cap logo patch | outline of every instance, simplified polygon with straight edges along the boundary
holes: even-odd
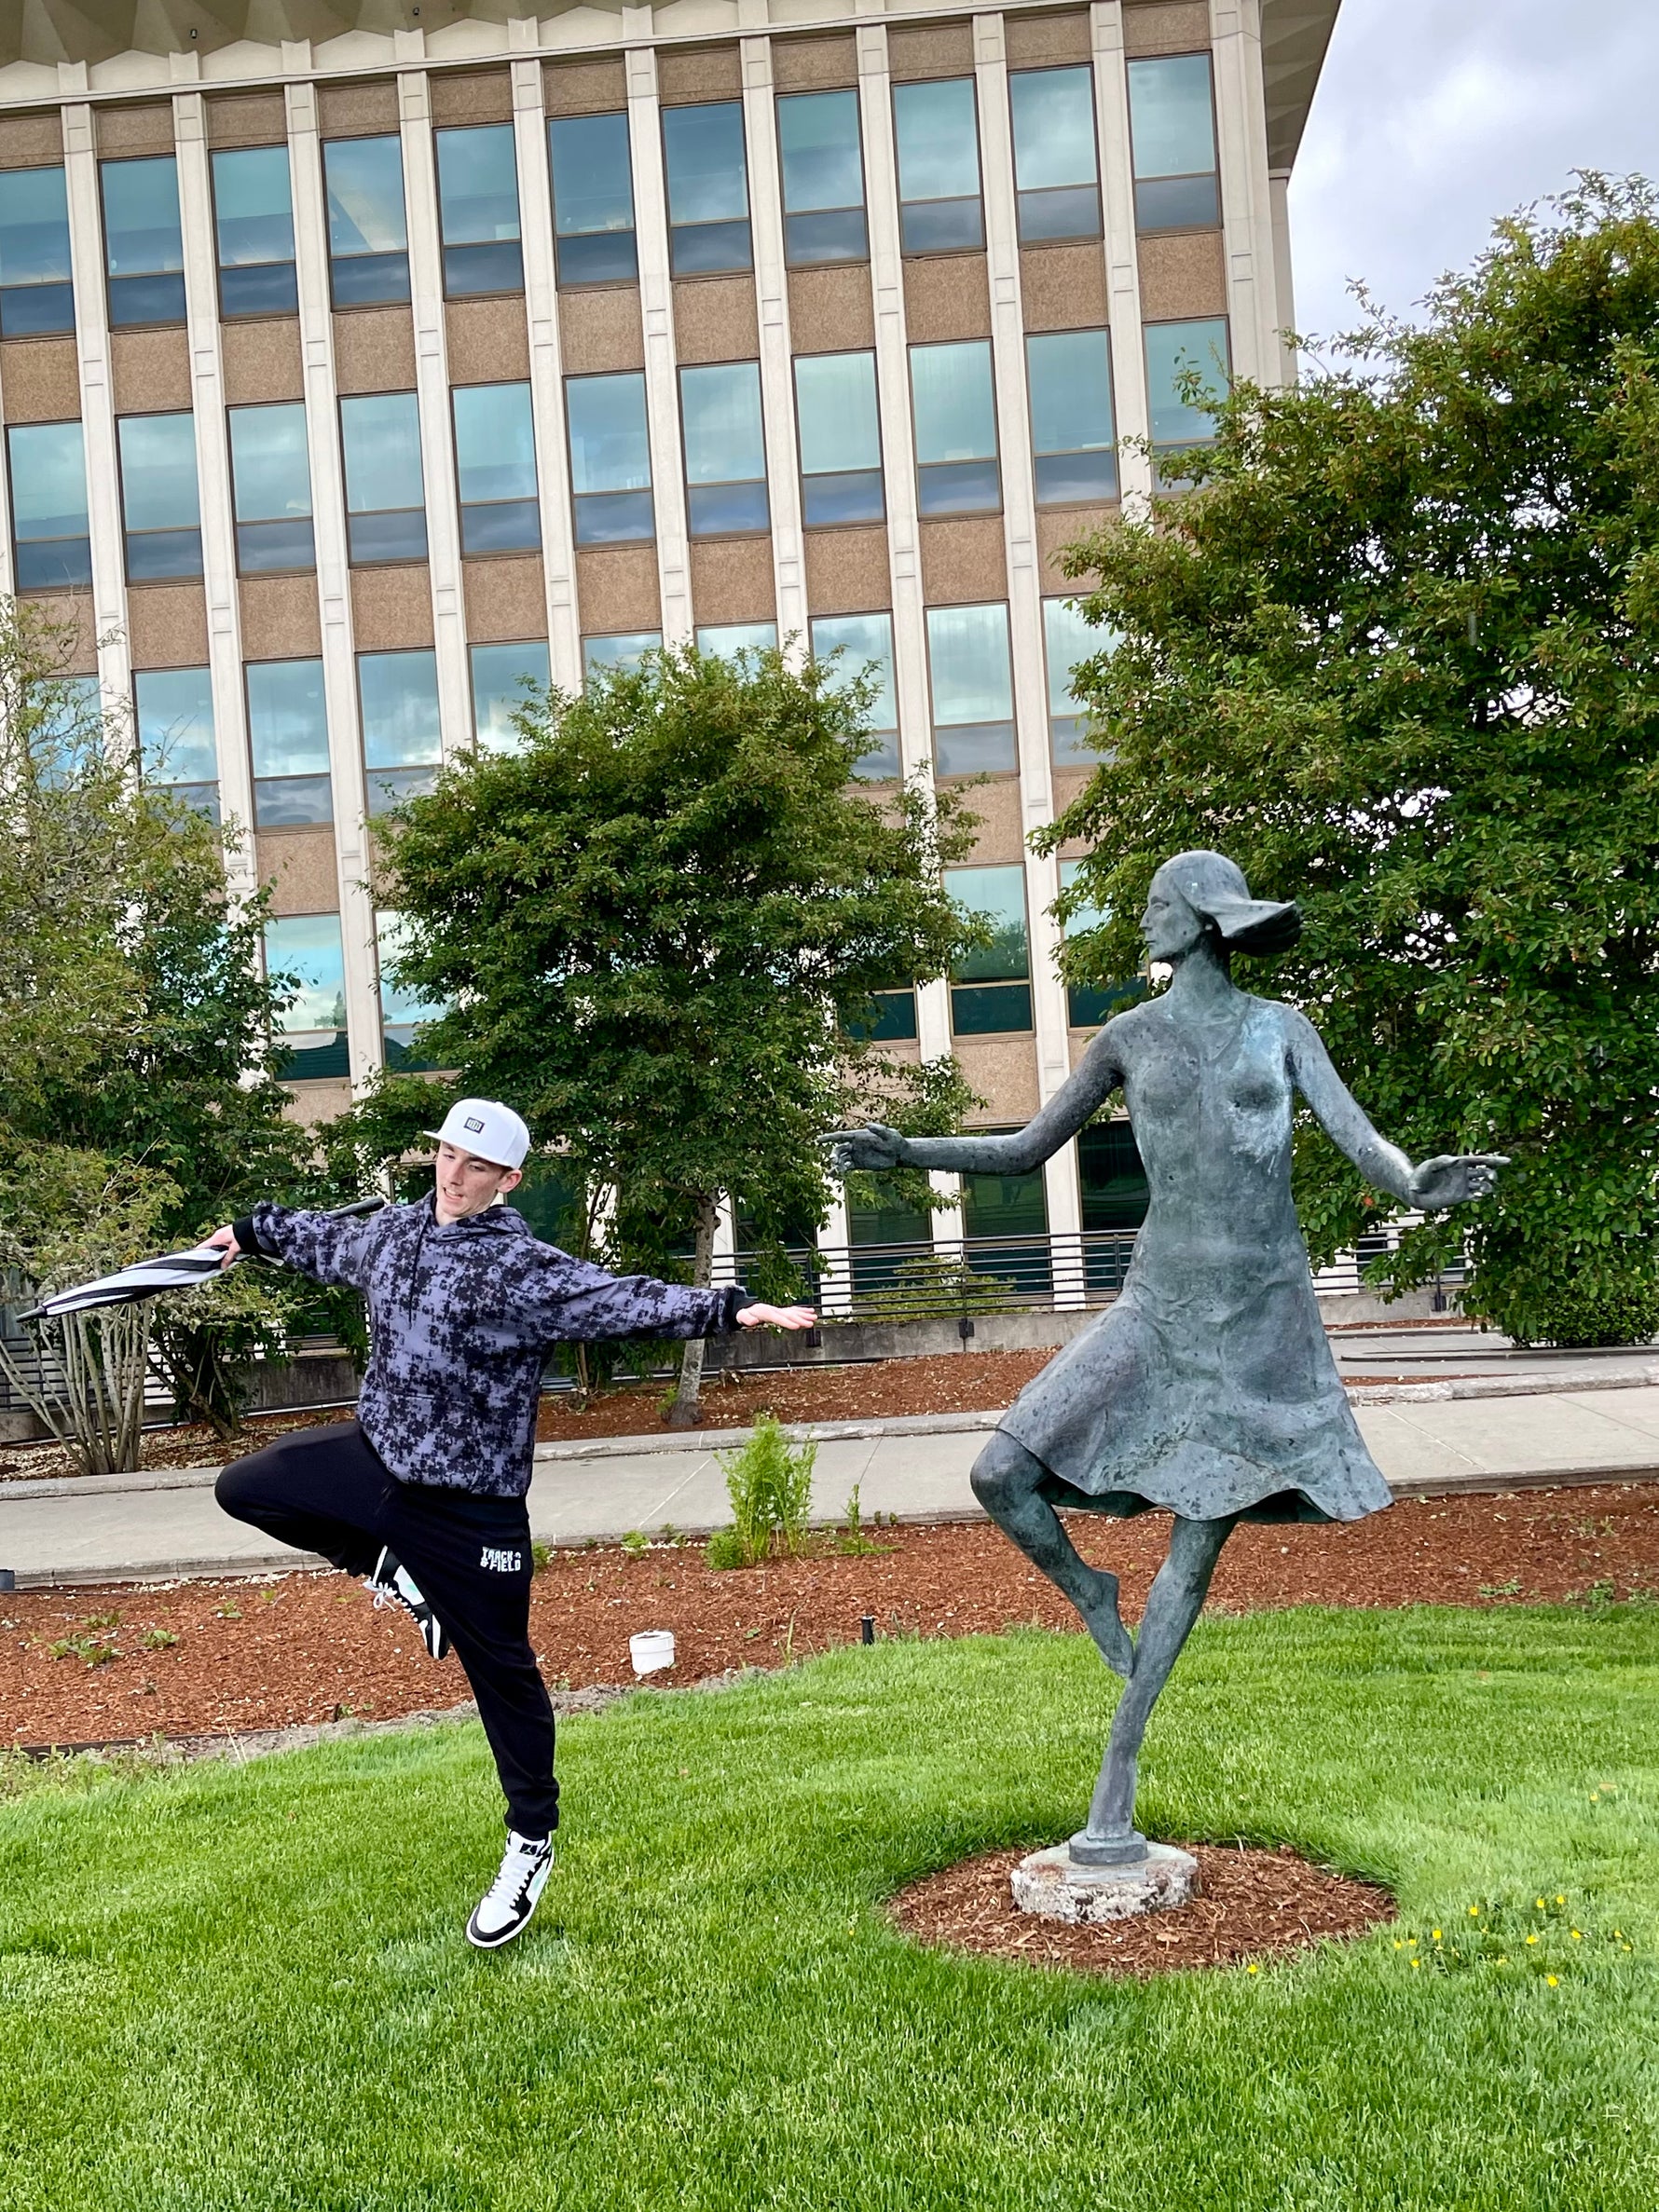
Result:
[[[472,1132],[482,1132],[485,1125],[482,1119],[474,1117],[466,1117],[463,1121],[463,1127]]]

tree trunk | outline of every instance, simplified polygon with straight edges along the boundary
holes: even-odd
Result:
[[[670,1428],[690,1429],[700,1418],[700,1391],[706,1339],[689,1339],[684,1345],[675,1398],[666,1418]],[[693,1285],[706,1289],[711,1285],[714,1239],[718,1215],[717,1201],[711,1195],[700,1200],[696,1228],[693,1259]]]

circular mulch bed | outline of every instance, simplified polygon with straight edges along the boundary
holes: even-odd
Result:
[[[906,1887],[890,1902],[889,1912],[905,1933],[923,1945],[1133,1979],[1171,1971],[1257,1963],[1312,1946],[1321,1940],[1351,1938],[1396,1918],[1395,1903],[1385,1890],[1309,1864],[1285,1844],[1275,1850],[1183,1844],[1200,1863],[1200,1892],[1188,1905],[1122,1921],[1070,1926],[1020,1911],[1012,1901],[1008,1876],[1026,1850],[1002,1850],[961,1863]]]

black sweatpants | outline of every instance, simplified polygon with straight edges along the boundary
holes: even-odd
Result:
[[[448,1633],[473,1688],[507,1802],[508,1825],[528,1837],[544,1837],[557,1823],[554,1713],[528,1640],[528,1601],[533,1566],[526,1502],[401,1481],[391,1474],[354,1420],[293,1433],[223,1470],[216,1486],[217,1501],[228,1513],[296,1548],[322,1554],[349,1574],[369,1576],[386,1545],[412,1576]]]

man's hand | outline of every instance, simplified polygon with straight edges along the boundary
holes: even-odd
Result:
[[[793,1331],[806,1331],[816,1326],[817,1318],[815,1309],[802,1305],[781,1307],[757,1303],[739,1311],[734,1318],[738,1325],[745,1328],[772,1326]]]
[[[1423,1162],[1413,1170],[1409,1193],[1410,1203],[1423,1211],[1432,1212],[1488,1196],[1495,1186],[1498,1170],[1510,1164],[1508,1155],[1477,1154],[1474,1155],[1438,1155]]]
[[[228,1269],[240,1255],[240,1249],[237,1242],[232,1226],[227,1224],[219,1229],[204,1241],[208,1246],[224,1248],[225,1255],[221,1263],[221,1271]]]

